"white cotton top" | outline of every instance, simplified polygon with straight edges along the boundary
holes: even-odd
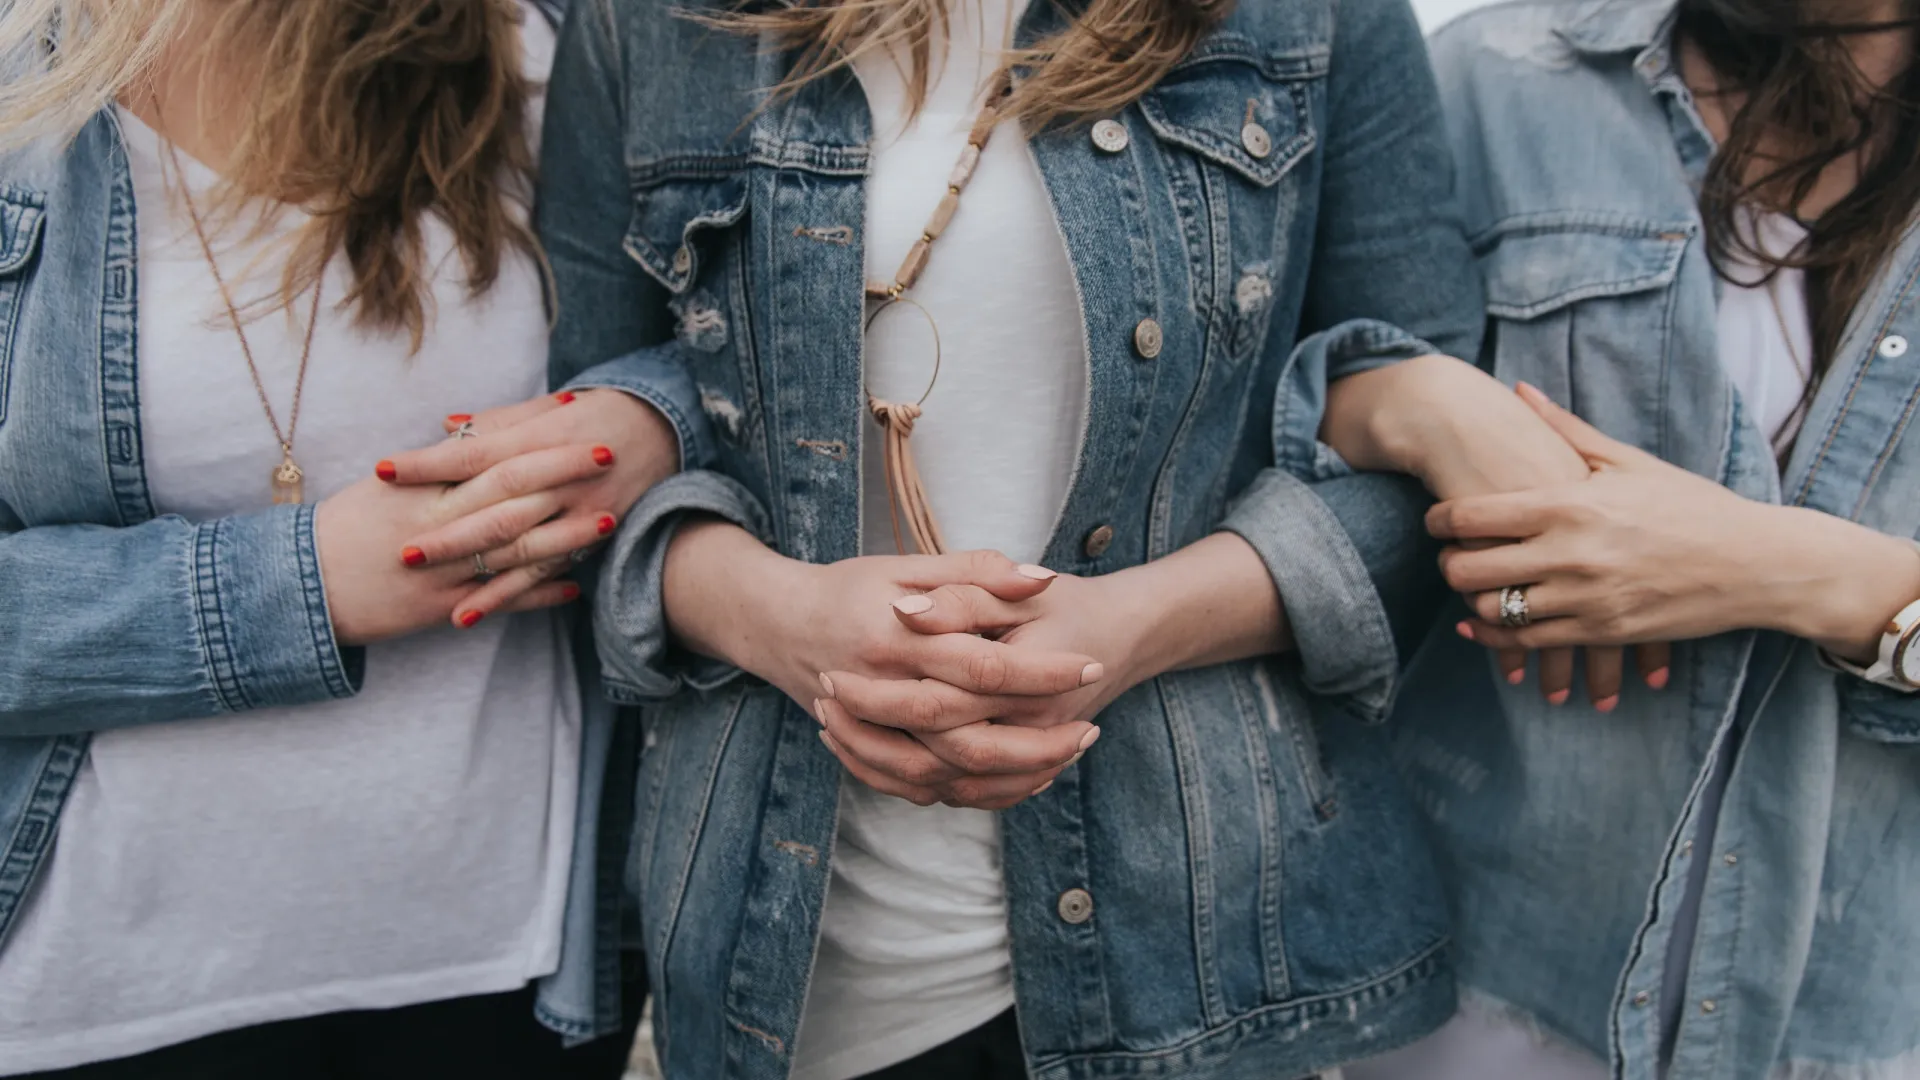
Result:
[[[994,131],[956,215],[911,294],[936,321],[944,351],[940,372],[912,438],[916,460],[950,550],[996,549],[1023,563],[1041,559],[1065,502],[1081,444],[1089,382],[1082,314],[1067,253],[1043,182],[1018,124],[1006,121]],[[817,957],[797,1049],[794,1080],[844,1080],[908,1059],[977,1027],[1013,1005],[1005,894],[995,816],[987,811],[912,805],[847,780],[842,784],[838,835]],[[865,235],[868,278],[890,281],[942,196],[1025,0],[983,0],[952,6],[951,39],[921,115],[908,124],[902,71],[889,57],[866,57],[855,64],[876,120]],[[925,319],[905,304],[880,315],[866,341],[866,379],[877,396],[894,401],[917,401],[932,371],[932,340]],[[863,554],[895,554],[879,429],[869,418],[863,448]]]
[[[514,989],[557,968],[575,810],[581,707],[563,622],[544,612],[491,619],[466,632],[444,627],[366,649],[364,691],[351,699],[98,733],[72,788],[51,854],[0,957],[0,1074],[55,1069],[138,1053],[224,1030],[348,1009],[384,1008]],[[546,329],[539,272],[530,258],[510,257],[495,288],[475,301],[466,296],[449,232],[437,222],[425,229],[438,309],[421,353],[410,357],[407,334],[363,331],[332,305],[349,287],[343,260],[329,267],[295,445],[311,502],[371,475],[377,457],[440,440],[444,415],[515,403],[545,391]],[[257,511],[270,502],[269,473],[281,456],[179,196],[179,181],[156,133],[120,111],[139,214],[139,386],[144,464],[156,511],[198,521]],[[245,325],[268,394],[286,423],[308,307],[296,302],[294,316],[271,311]],[[237,300],[269,294],[279,280],[274,251],[234,236],[213,241]],[[546,22],[528,16],[529,62],[543,79],[554,45]],[[205,193],[217,178],[182,154],[188,186]]]
[[[1803,270],[1780,269],[1764,282],[1765,272],[1753,265],[1737,265],[1722,277],[1716,324],[1719,360],[1738,392],[1743,409],[1761,433],[1777,447],[1789,445],[1801,422],[1800,407],[1809,379],[1812,344]],[[1607,1064],[1580,1047],[1533,1029],[1499,1009],[1468,1007],[1437,1035],[1397,1053],[1346,1069],[1346,1080],[1608,1080]],[[1781,214],[1751,218],[1759,248],[1776,258],[1790,253],[1806,234],[1802,226]],[[1710,778],[1702,801],[1717,804],[1725,789],[1725,773]],[[1677,923],[1690,927],[1698,912],[1698,896],[1688,896],[1677,915]],[[1670,1026],[1678,1022],[1679,995],[1671,995],[1662,1022]],[[1692,939],[1689,931],[1675,935],[1680,947]]]

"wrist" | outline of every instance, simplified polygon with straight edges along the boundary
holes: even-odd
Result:
[[[1754,623],[1808,639],[1835,655],[1857,662],[1870,662],[1877,656],[1880,639],[1891,617],[1920,596],[1920,553],[1912,544],[1844,519],[1806,509],[1768,507],[1777,517],[1748,535],[1762,538],[1770,566],[1753,559],[1745,570],[1746,580],[1765,583],[1768,608]]]
[[[746,530],[723,519],[703,516],[681,524],[673,537],[665,566],[665,604],[670,630],[690,650],[764,677],[769,638],[777,636],[783,600],[792,583],[783,580],[783,570],[794,561],[779,555]]]

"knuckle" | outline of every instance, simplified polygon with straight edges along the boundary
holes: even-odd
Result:
[[[1000,765],[1002,758],[1001,750],[992,740],[974,735],[967,735],[954,740],[951,750],[957,766],[969,773],[984,773],[993,771]]]
[[[935,693],[925,687],[912,693],[907,699],[905,720],[914,727],[923,730],[939,730],[947,714],[947,704]]]
[[[936,760],[916,755],[907,757],[894,772],[902,780],[912,785],[924,787],[935,785],[947,779],[947,770]]]
[[[965,553],[966,566],[975,574],[984,577],[997,575],[1012,567],[1011,561],[1005,556],[994,550],[975,550]]]
[[[955,780],[945,786],[948,797],[965,806],[980,808],[984,808],[983,804],[991,801],[993,796],[990,786],[986,782],[972,778],[963,777]]]
[[[1005,658],[995,649],[981,648],[971,651],[964,661],[966,676],[977,690],[984,693],[995,694],[1005,690],[1010,675]]]

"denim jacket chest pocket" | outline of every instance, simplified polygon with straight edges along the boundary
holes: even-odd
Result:
[[[0,425],[5,425],[10,397],[16,333],[23,294],[31,278],[31,269],[38,250],[44,223],[43,203],[38,196],[17,188],[0,189]]]
[[[1527,381],[1616,438],[1658,452],[1662,432],[1658,403],[1669,369],[1665,346],[1649,356],[1651,344],[1669,342],[1673,310],[1671,293],[1696,227],[1691,223],[1632,222],[1591,214],[1545,214],[1507,220],[1473,240],[1487,289],[1489,325],[1483,348],[1492,354],[1494,374],[1509,384]]]

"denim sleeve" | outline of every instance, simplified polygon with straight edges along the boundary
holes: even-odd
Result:
[[[0,538],[0,737],[46,736],[210,716],[348,697],[359,691],[365,652],[340,647],[334,637],[315,545],[312,506],[284,506],[260,513],[194,524],[172,516],[125,528],[83,525],[29,527],[1,534]]]
[[[676,648],[671,639],[664,606],[664,572],[667,551],[680,524],[694,516],[718,517],[745,528],[767,543],[773,540],[769,519],[758,499],[738,482],[715,472],[688,471],[662,482],[641,499],[616,535],[602,569],[595,596],[594,629],[607,696],[626,705],[667,698],[685,688],[709,691],[740,675],[738,668]]]
[[[1849,727],[1855,734],[1879,743],[1893,745],[1920,746],[1920,695],[1880,686],[1848,674],[1837,675],[1840,681],[1841,709]]]
[[[1260,553],[1275,581],[1293,633],[1307,686],[1366,722],[1383,722],[1391,708],[1400,665],[1438,610],[1443,593],[1422,518],[1429,500],[1416,484],[1402,477],[1353,473],[1316,438],[1329,381],[1430,351],[1474,358],[1483,322],[1482,291],[1454,202],[1451,159],[1424,44],[1407,0],[1349,0],[1340,6],[1329,73],[1322,192],[1300,342],[1275,393],[1274,468],[1260,475],[1230,511],[1223,528],[1241,535]]]
[[[547,97],[541,145],[541,183],[535,210],[536,229],[552,268],[555,301],[554,326],[550,339],[550,384],[559,389],[617,388],[653,405],[676,429],[684,468],[705,467],[714,452],[710,428],[675,336],[666,291],[623,249],[633,203],[623,156],[624,89],[617,33],[609,0],[578,0],[562,28]]]

